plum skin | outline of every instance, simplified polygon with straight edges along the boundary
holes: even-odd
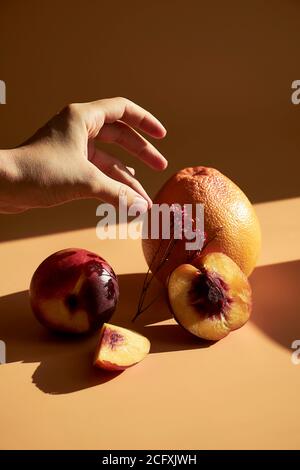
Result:
[[[119,287],[117,277],[108,262],[98,255],[83,249],[71,248],[54,253],[44,260],[36,270],[32,278],[29,291],[32,310],[36,317],[45,327],[59,332],[79,334],[94,331],[110,319],[116,307],[119,296]],[[78,323],[81,314],[82,319],[80,324]]]

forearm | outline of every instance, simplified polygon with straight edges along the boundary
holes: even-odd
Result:
[[[8,150],[0,150],[0,213],[11,213],[23,211],[24,207],[20,207],[17,195],[17,187],[19,184],[21,177],[20,170],[17,164],[17,155],[20,151],[17,149],[12,149]]]

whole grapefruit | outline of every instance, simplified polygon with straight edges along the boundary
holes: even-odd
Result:
[[[181,205],[192,204],[194,209],[196,203],[202,203],[204,207],[204,227],[206,239],[201,255],[211,252],[221,252],[232,258],[245,274],[249,276],[255,267],[261,246],[261,235],[260,226],[254,208],[242,190],[232,181],[216,169],[202,166],[184,168],[172,176],[163,186],[154,199],[153,203],[160,204],[165,203],[170,206],[176,203]],[[186,263],[194,264],[192,259],[196,259],[200,252],[187,251],[185,247],[186,240],[177,240],[174,246],[169,240],[162,239],[160,231],[158,240],[150,237],[150,221],[151,213],[149,213],[149,227],[148,238],[143,238],[142,242],[144,255],[151,270],[160,281],[165,282],[173,270],[181,264]]]

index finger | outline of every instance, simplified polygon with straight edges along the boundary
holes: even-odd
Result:
[[[112,123],[120,120],[131,126],[139,129],[151,136],[155,138],[163,138],[166,134],[166,129],[158,119],[149,112],[133,102],[123,97],[118,97],[107,99],[99,100],[89,103],[94,107],[97,112],[104,113],[104,123]]]

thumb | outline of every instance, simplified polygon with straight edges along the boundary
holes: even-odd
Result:
[[[134,208],[142,213],[146,212],[149,207],[148,201],[145,199],[138,193],[130,187],[123,183],[113,179],[108,176],[99,170],[98,170],[92,186],[92,190],[93,196],[111,204],[118,208],[120,204],[124,204],[128,208],[134,206]]]

